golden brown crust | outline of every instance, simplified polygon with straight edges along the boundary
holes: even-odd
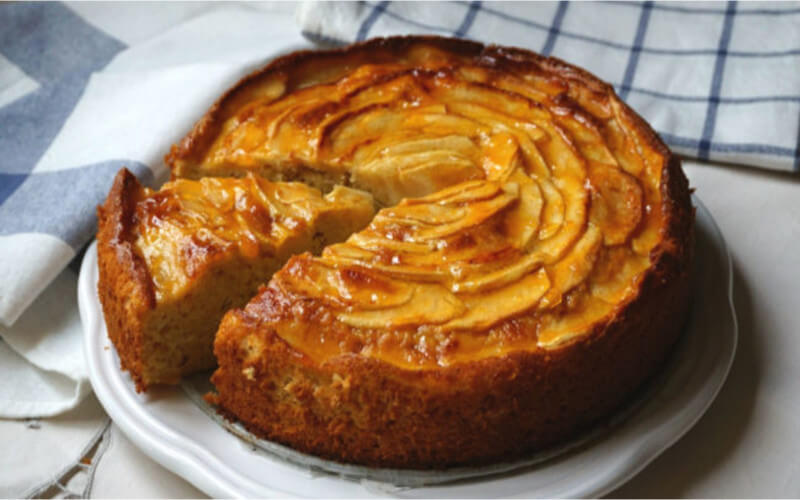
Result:
[[[337,358],[321,366],[315,366],[271,332],[258,331],[266,346],[263,357],[255,364],[245,362],[236,343],[217,343],[215,353],[222,367],[212,378],[219,394],[214,401],[241,420],[252,432],[303,451],[335,460],[377,466],[407,468],[436,468],[508,460],[568,438],[613,411],[663,362],[675,339],[676,327],[685,312],[686,282],[674,281],[660,294],[644,294],[631,305],[641,312],[618,317],[614,323],[572,345],[547,353],[516,353],[499,358],[459,364],[437,370],[406,371],[383,362],[354,355]],[[248,332],[257,326],[251,323],[239,324],[229,315],[222,328],[241,328]],[[247,368],[255,383],[239,373]]]
[[[575,90],[607,95],[636,134],[663,159],[659,189],[661,196],[661,240],[650,252],[650,266],[632,297],[621,303],[590,332],[556,348],[518,351],[495,357],[429,369],[409,369],[358,354],[338,355],[318,363],[276,334],[273,319],[303,305],[301,301],[293,305],[274,287],[263,289],[246,309],[228,312],[217,335],[214,349],[221,368],[211,378],[219,393],[211,398],[226,412],[242,420],[254,433],[327,458],[371,465],[414,468],[443,467],[508,459],[565,439],[613,411],[660,367],[679,335],[689,303],[689,273],[693,243],[693,215],[688,184],[677,159],[642,118],[618,99],[612,88],[589,73],[554,58],[546,58],[522,49],[510,49],[436,37],[400,37],[373,40],[331,52],[303,52],[284,57],[244,80],[242,89],[277,71],[331,58],[349,58],[361,61],[377,51],[400,53],[411,44],[427,43],[495,67],[531,64],[575,83]],[[201,158],[225,118],[222,111],[240,90],[236,87],[220,100],[179,147],[174,148],[167,162]],[[580,95],[569,95],[560,103],[570,112],[581,114]],[[516,318],[508,318],[507,324],[514,328]]]
[[[97,245],[99,274],[98,291],[111,341],[116,346],[122,368],[130,373],[139,392],[145,390],[147,385],[143,376],[143,341],[142,322],[145,312],[155,307],[155,293],[146,266],[134,248],[132,233],[135,222],[135,204],[142,191],[142,186],[131,172],[124,168],[117,174],[105,203],[97,207],[98,223]]]

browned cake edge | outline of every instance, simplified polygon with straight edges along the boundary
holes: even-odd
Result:
[[[250,76],[223,97],[167,159],[169,163],[201,154],[219,127],[218,112],[224,102],[271,71],[312,58],[378,47],[399,50],[411,43],[425,42],[461,53],[478,54],[485,50],[501,51],[513,59],[530,60],[620,102],[623,116],[665,160],[661,179],[662,211],[665,218],[661,242],[651,251],[651,264],[635,297],[619,306],[591,332],[558,349],[522,352],[430,370],[411,371],[377,360],[355,355],[341,356],[318,365],[282,340],[267,325],[237,309],[228,313],[221,324],[214,347],[220,367],[212,378],[219,394],[208,397],[225,413],[242,421],[254,434],[292,446],[298,450],[340,461],[401,468],[435,468],[507,460],[565,439],[611,413],[660,368],[682,330],[689,303],[689,272],[693,250],[693,211],[688,183],[678,160],[643,119],[619,100],[611,87],[585,71],[554,58],[546,58],[522,49],[485,48],[478,43],[433,37],[398,37],[374,40],[330,52],[302,52],[285,56]],[[259,360],[246,362],[239,341],[255,331],[265,349]],[[266,308],[279,308],[279,298],[267,288],[256,299]]]
[[[98,289],[109,337],[116,348],[123,369],[129,372],[139,392],[146,390],[147,384],[144,374],[143,351],[143,323],[147,312],[155,308],[155,292],[146,265],[134,249],[131,234],[133,228],[136,194],[143,188],[136,177],[124,167],[116,176],[105,203],[97,207],[98,224],[97,245],[99,274]]]

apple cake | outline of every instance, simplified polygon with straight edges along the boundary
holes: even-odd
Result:
[[[529,51],[448,38],[415,36],[377,39],[329,51],[303,51],[283,56],[243,80],[221,97],[167,157],[174,179],[201,179],[209,186],[239,178],[301,183],[333,194],[343,186],[370,193],[380,209],[366,225],[340,218],[342,240],[316,253],[294,254],[243,308],[250,282],[235,299],[217,298],[214,317],[229,305],[214,339],[216,391],[207,397],[229,418],[237,419],[257,435],[328,459],[384,467],[435,468],[508,460],[565,440],[610,415],[659,370],[680,334],[688,306],[694,217],[688,184],[678,161],[643,119],[617,97],[612,87],[577,67]],[[105,261],[133,260],[134,246],[125,224],[108,223],[100,230],[128,243]],[[133,332],[120,326],[123,344],[151,326],[142,325]],[[243,278],[238,258],[225,291]],[[119,297],[106,299],[121,313],[133,307]],[[144,275],[150,263],[121,266]],[[133,279],[106,288],[130,296],[123,286]],[[274,259],[260,276],[273,272],[281,259]]]
[[[176,383],[182,375],[216,367],[212,349],[214,334],[224,313],[230,308],[244,305],[264,282],[292,255],[307,250],[319,250],[329,243],[341,241],[368,223],[374,213],[372,197],[367,193],[340,186],[323,196],[318,190],[299,183],[272,183],[250,174],[242,178],[206,178],[199,181],[180,179],[167,183],[157,192],[144,187],[126,168],[117,175],[105,204],[98,208],[99,293],[110,338],[117,349],[123,368],[129,371],[139,391],[158,383]]]

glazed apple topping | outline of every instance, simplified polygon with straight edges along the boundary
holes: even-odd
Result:
[[[273,91],[238,100],[197,168],[212,174],[218,170],[291,171],[294,167],[345,176],[352,185],[370,192],[384,207],[366,229],[325,250],[321,256],[297,255],[272,280],[269,293],[287,297],[287,303],[318,304],[325,316],[348,326],[322,335],[295,322],[276,324],[278,334],[310,356],[322,359],[351,350],[410,366],[453,363],[460,359],[494,355],[520,348],[554,348],[579,336],[635,295],[639,278],[650,265],[650,252],[661,239],[660,183],[665,157],[645,141],[610,88],[570,77],[569,72],[554,72],[534,60],[524,60],[491,47],[480,59],[455,56],[417,47],[388,61],[335,69],[322,80],[306,81],[300,76],[278,71],[262,84]]]
[[[179,179],[167,183],[157,192],[143,187],[136,205],[137,233],[135,243],[152,277],[158,302],[171,300],[185,293],[190,282],[213,266],[215,261],[235,255],[251,260],[282,255],[290,248],[306,249],[319,220],[327,216],[347,217],[357,213],[361,219],[372,213],[373,198],[367,193],[340,186],[324,196],[317,190],[300,183],[272,183],[251,174],[243,178],[205,178],[199,181]]]

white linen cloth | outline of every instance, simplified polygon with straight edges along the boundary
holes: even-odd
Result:
[[[65,269],[12,327],[0,327],[0,333],[5,341],[0,340],[0,376],[4,382],[0,386],[0,417],[11,418],[44,417],[55,415],[75,407],[90,390],[83,354],[82,341],[83,332],[76,305],[77,297],[77,275],[70,269]]]
[[[70,477],[64,477],[65,473],[79,463],[92,446],[96,438],[104,431],[109,419],[95,398],[91,395],[78,407],[55,417],[43,420],[0,420],[0,441],[2,448],[0,455],[0,498],[23,498],[31,496],[41,496],[51,484],[62,481],[62,486],[77,493],[88,492],[89,478],[82,474],[76,474],[81,481],[70,481]]]

